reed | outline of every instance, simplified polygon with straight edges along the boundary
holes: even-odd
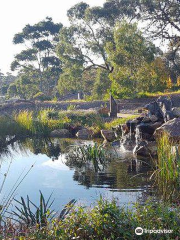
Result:
[[[155,170],[153,174],[155,177],[158,186],[162,191],[164,196],[167,197],[167,196],[171,197],[179,190],[180,186],[180,156],[178,146],[170,140],[168,135],[166,134],[162,134],[157,141],[158,153],[158,158],[154,160]]]
[[[96,172],[103,170],[104,168],[109,162],[111,158],[110,154],[104,149],[103,145],[96,143],[93,145],[84,145],[71,147],[71,148],[67,155],[67,164],[71,166],[73,165],[78,167],[80,168],[86,164],[87,163],[92,163],[95,171]]]
[[[20,201],[15,199],[14,199],[17,204],[15,207],[16,210],[11,212],[10,214],[13,214],[13,220],[15,220],[21,223],[26,225],[28,227],[32,227],[37,226],[40,228],[47,226],[47,223],[52,220],[55,216],[56,215],[55,211],[51,209],[52,206],[54,202],[55,201],[51,199],[52,197],[52,193],[46,201],[41,191],[40,190],[40,194],[39,205],[38,206],[30,200],[29,196],[28,195],[26,201],[22,196]],[[63,208],[58,217],[59,221],[65,218],[67,214],[71,211],[76,202],[77,201],[73,199]]]

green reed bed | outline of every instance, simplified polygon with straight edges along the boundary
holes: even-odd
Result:
[[[56,129],[60,129],[67,128],[67,130],[69,126],[80,126],[85,127],[90,129],[94,132],[94,136],[100,136],[100,129],[109,129],[119,124],[125,123],[128,119],[132,119],[136,116],[130,116],[129,118],[125,118],[114,120],[110,123],[106,123],[103,117],[97,111],[93,110],[77,110],[57,111],[53,109],[44,109],[37,112],[30,111],[26,110],[18,113],[15,113],[11,116],[6,116],[0,117],[0,135],[3,136],[28,136],[32,135],[49,136],[50,132]]]
[[[169,138],[167,134],[164,134],[159,137],[157,141],[158,149],[158,158],[156,159],[155,160],[154,164],[156,168],[155,172],[152,174],[155,175],[155,178],[158,186],[166,197],[172,197],[174,194],[179,192],[180,186],[180,158],[179,149],[178,145],[172,142]]]

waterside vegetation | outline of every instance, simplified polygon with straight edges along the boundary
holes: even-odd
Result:
[[[74,206],[74,201],[70,202],[62,211],[59,218],[58,216],[51,221],[44,221],[43,217],[43,224],[38,223],[29,228],[29,223],[22,221],[19,223],[13,224],[10,220],[6,226],[1,229],[2,234],[0,239],[35,240],[41,240],[45,239],[50,240],[66,240],[75,239],[90,240],[94,239],[99,240],[110,240],[125,239],[129,240],[134,239],[165,239],[169,240],[178,238],[180,236],[179,221],[180,221],[179,208],[154,202],[148,202],[144,205],[137,205],[130,209],[119,207],[115,200],[109,201],[106,200],[101,197],[99,201],[93,206],[89,208],[82,206]],[[157,234],[157,232],[151,232],[151,234],[145,233],[140,236],[135,235],[135,229],[140,226],[145,230],[170,230],[170,232],[165,234]],[[30,208],[26,206],[25,210],[28,211],[27,215],[34,214]],[[43,216],[49,215],[51,209],[47,209],[46,213],[43,213]],[[26,203],[21,203],[19,204],[23,205]]]

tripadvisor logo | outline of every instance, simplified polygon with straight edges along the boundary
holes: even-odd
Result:
[[[145,233],[154,234],[169,234],[173,232],[173,230],[161,229],[157,229],[159,230],[155,229],[148,230],[146,229],[142,229],[141,227],[137,227],[135,230],[135,234],[138,235],[142,235],[143,233],[147,234]]]
[[[143,229],[141,227],[137,227],[135,230],[136,235],[142,235],[143,233]]]

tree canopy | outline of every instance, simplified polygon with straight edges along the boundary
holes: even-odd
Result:
[[[20,53],[16,55],[14,60],[11,65],[11,70],[19,70],[19,73],[23,75],[32,75],[31,80],[32,84],[38,85],[39,91],[44,92],[47,94],[51,94],[53,88],[57,85],[57,81],[61,72],[61,62],[57,56],[55,49],[57,44],[59,40],[59,33],[62,28],[62,23],[55,24],[52,20],[52,18],[47,17],[46,19],[36,24],[32,25],[27,25],[23,28],[22,32],[15,34],[13,41],[14,44],[22,44],[25,48]]]
[[[180,22],[179,18],[180,8],[179,0],[105,0],[103,6],[96,6],[92,7],[84,2],[80,2],[71,7],[67,12],[69,22],[69,26],[64,26],[60,23],[55,23],[49,17],[33,25],[26,25],[20,33],[15,34],[13,41],[14,44],[19,44],[23,46],[22,51],[16,55],[11,65],[11,69],[18,72],[16,80],[8,85],[4,86],[3,92],[7,92],[10,96],[17,95],[24,98],[30,98],[41,95],[52,98],[64,95],[70,92],[84,92],[88,99],[102,99],[106,98],[110,92],[117,98],[135,97],[142,93],[150,91],[163,91],[170,87],[179,87],[178,82],[180,78]],[[163,43],[166,48],[162,50],[155,45],[154,40]]]

